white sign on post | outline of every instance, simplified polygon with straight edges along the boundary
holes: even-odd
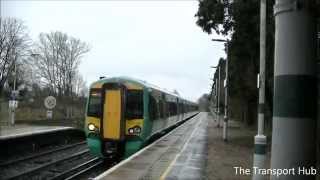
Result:
[[[52,111],[53,110],[47,110],[47,119],[52,119],[52,113],[53,115]]]
[[[46,115],[47,119],[52,119],[53,115],[53,111],[52,110],[56,105],[56,98],[52,96],[49,96],[45,98],[44,103],[45,107],[48,109]]]
[[[45,98],[44,104],[47,109],[53,109],[56,105],[56,101],[55,97],[51,96],[49,96]]]
[[[10,109],[14,109],[18,107],[18,101],[14,100],[10,100],[9,103],[9,107]]]

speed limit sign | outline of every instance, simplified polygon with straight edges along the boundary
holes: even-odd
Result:
[[[52,96],[49,96],[45,98],[44,103],[45,107],[48,109],[53,109],[56,105],[56,98]]]

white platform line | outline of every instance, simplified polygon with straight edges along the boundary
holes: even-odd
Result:
[[[171,170],[176,161],[180,156],[186,148],[190,141],[194,135],[194,134],[198,128],[201,123],[203,119],[203,117],[201,117],[200,121],[197,122],[196,126],[193,130],[191,134],[183,146],[181,150],[178,154],[176,154],[175,158],[171,162],[163,174],[161,175],[160,180],[164,180]]]

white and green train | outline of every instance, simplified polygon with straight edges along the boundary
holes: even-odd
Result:
[[[149,139],[182,122],[188,118],[198,113],[198,107],[195,103],[185,100],[177,95],[140,80],[126,77],[114,77],[112,78],[103,78],[93,83],[90,87],[89,97],[87,105],[85,129],[87,140],[90,150],[93,154],[99,157],[116,157],[125,158],[136,152],[148,143]]]

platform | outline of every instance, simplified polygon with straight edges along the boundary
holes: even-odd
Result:
[[[207,128],[208,122],[207,113],[202,112],[197,115],[163,137],[135,154],[129,158],[121,162],[117,165],[95,178],[97,180],[102,180],[106,179],[110,180],[137,179],[205,179],[205,166],[207,155]]]
[[[71,127],[55,126],[41,126],[23,125],[15,125],[13,126],[1,126],[0,129],[0,140],[5,140],[22,137],[26,136],[30,136],[38,134],[42,134],[51,132],[62,131],[70,129],[75,129]]]

